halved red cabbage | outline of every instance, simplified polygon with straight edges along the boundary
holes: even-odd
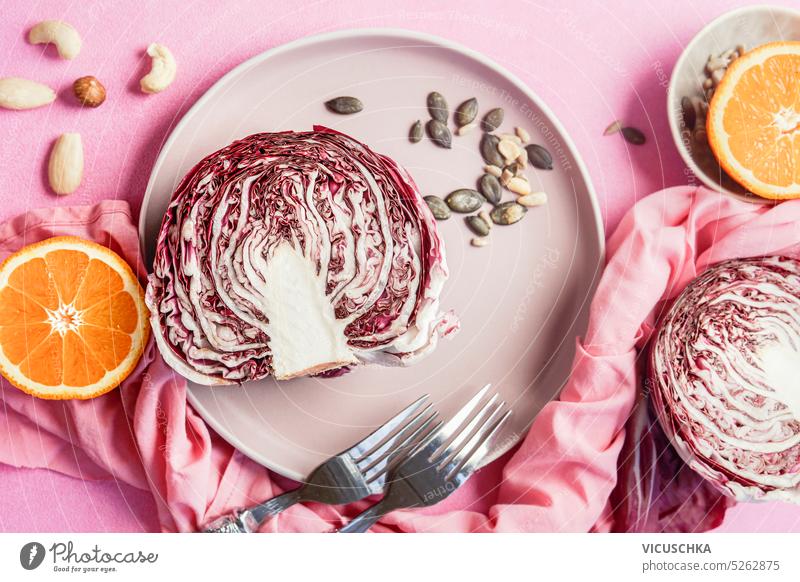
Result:
[[[157,346],[168,363],[188,379],[205,384],[231,384],[273,375],[279,379],[315,374],[363,362],[402,366],[432,351],[439,336],[454,331],[458,325],[451,313],[440,314],[439,297],[448,274],[443,245],[433,218],[410,175],[390,158],[376,153],[349,136],[317,126],[311,132],[255,133],[204,158],[186,175],[174,193],[162,223],[146,296]]]
[[[694,469],[724,492],[738,500],[775,499],[800,502],[800,262],[790,258],[768,257],[727,261],[711,268],[693,281],[677,299],[662,322],[652,347],[650,364],[655,408],[663,428],[684,460]]]

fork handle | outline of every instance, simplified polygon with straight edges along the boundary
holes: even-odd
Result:
[[[207,533],[255,533],[265,521],[302,500],[302,487],[286,492],[250,508],[238,509],[227,515],[221,517],[206,525],[203,531]]]
[[[335,532],[338,533],[363,533],[370,529],[380,518],[398,508],[390,503],[386,503],[386,497],[361,513]]]

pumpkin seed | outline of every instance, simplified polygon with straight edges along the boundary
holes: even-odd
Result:
[[[433,91],[427,97],[427,106],[430,116],[435,120],[436,120],[446,124],[449,114],[447,103],[444,97],[440,93]]]
[[[487,132],[495,131],[502,123],[504,118],[504,110],[501,108],[496,108],[491,110],[483,117],[482,124],[482,129]]]
[[[500,167],[504,167],[505,163],[503,156],[499,152],[497,148],[500,140],[494,134],[486,133],[483,137],[480,144],[480,151],[485,161],[489,164]]]
[[[432,141],[441,147],[449,149],[452,147],[452,135],[448,127],[442,122],[435,119],[431,119],[426,123],[426,128],[428,135]]]
[[[450,193],[445,199],[446,203],[452,211],[460,213],[468,213],[476,211],[480,208],[484,201],[483,196],[475,190],[469,189],[459,189]]]
[[[484,220],[488,227],[490,231],[492,226],[492,221],[490,216],[488,212],[487,211],[482,209],[478,212],[478,216]]]
[[[690,131],[694,130],[697,120],[697,113],[692,100],[688,97],[684,96],[681,100],[682,117],[685,128]]]
[[[456,110],[455,117],[456,124],[460,127],[468,125],[474,121],[478,112],[478,102],[476,98],[471,98],[460,104]]]
[[[514,202],[508,201],[510,202],[504,202],[493,209],[490,214],[492,220],[495,224],[502,225],[508,225],[513,224],[522,219],[527,210],[526,208]]]
[[[422,140],[423,134],[423,129],[421,121],[417,120],[411,127],[409,133],[409,141],[412,143],[417,143]]]
[[[362,111],[363,105],[359,99],[349,96],[340,96],[325,102],[326,107],[331,111],[340,114],[353,114]]]
[[[490,204],[499,204],[502,194],[500,182],[496,176],[486,173],[481,176],[478,186],[479,190]]]
[[[646,138],[644,134],[639,130],[633,127],[624,127],[620,130],[625,140],[633,145],[641,145],[646,142]]]
[[[450,209],[444,201],[440,197],[432,195],[423,197],[434,217],[438,220],[445,220],[451,217]]]
[[[548,150],[542,146],[537,144],[530,144],[525,147],[528,154],[529,162],[536,168],[549,170],[553,169],[552,157]]]
[[[467,216],[465,219],[467,225],[473,232],[479,236],[484,237],[488,235],[490,229],[488,225],[484,220],[484,219],[476,215],[471,216]]]
[[[615,120],[604,130],[603,135],[608,136],[616,133],[620,131],[622,127],[620,120]]]

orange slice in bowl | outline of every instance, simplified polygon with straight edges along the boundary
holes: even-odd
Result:
[[[710,146],[722,167],[737,182],[759,196],[774,199],[800,198],[800,42],[776,42],[761,46],[746,53],[732,63],[715,92],[709,107],[707,131]]]
[[[55,237],[25,247],[7,258],[0,268],[0,373],[19,389],[36,396],[49,399],[85,399],[101,395],[113,389],[129,375],[140,358],[149,335],[149,323],[142,289],[135,275],[122,258],[104,246],[75,237]]]

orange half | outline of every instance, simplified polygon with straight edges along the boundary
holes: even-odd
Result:
[[[800,42],[776,42],[761,46],[746,53],[731,64],[714,94],[709,107],[707,131],[710,146],[723,169],[737,182],[759,196],[774,199],[800,198]]]
[[[121,383],[132,371],[140,358],[149,335],[149,326],[143,291],[130,267],[116,253],[101,245],[75,237],[55,237],[25,247],[7,258],[0,268],[0,373],[19,389],[36,396],[49,399],[87,399],[106,393]]]

